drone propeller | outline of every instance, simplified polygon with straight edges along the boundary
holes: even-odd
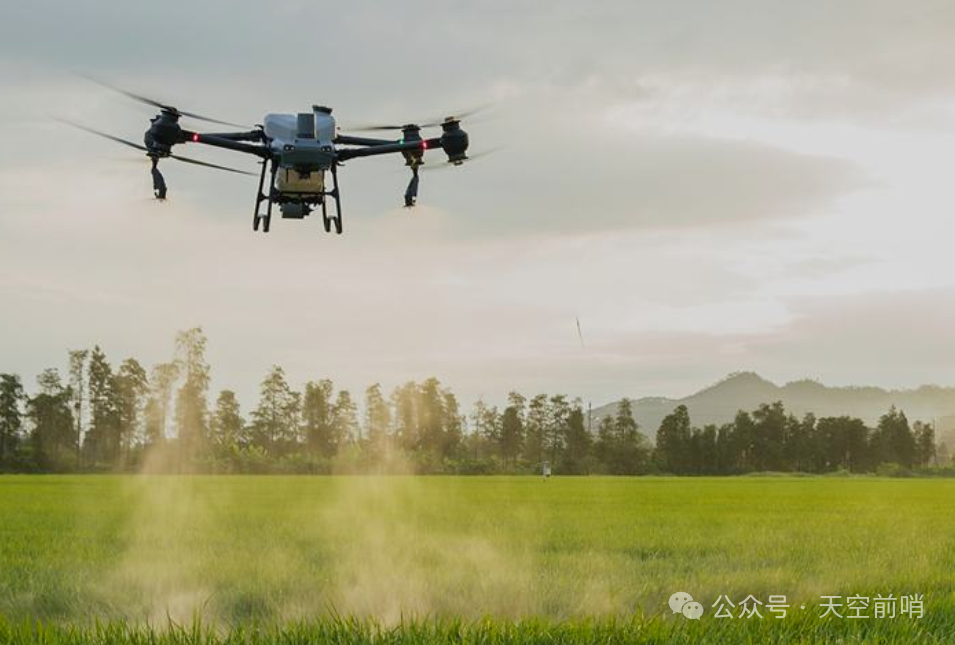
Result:
[[[144,146],[125,139],[96,130],[75,122],[64,119],[55,119],[56,121],[98,136],[108,139],[144,152],[149,153],[149,149]]]
[[[167,157],[173,159],[183,162],[207,167],[243,175],[256,176],[256,173],[219,165],[174,154],[171,154]]]
[[[445,123],[453,121],[460,121],[464,119],[469,118],[488,109],[492,105],[488,103],[473,108],[460,113],[442,118],[432,119],[428,122],[421,124],[421,128],[437,127]]]
[[[211,163],[173,154],[159,155],[152,152],[145,146],[133,142],[77,123],[62,119],[56,119],[60,122],[90,133],[144,152],[152,163],[151,171],[154,193],[157,199],[165,200],[167,189],[164,179],[158,168],[158,160],[168,158],[183,162],[239,174],[254,175],[255,173]]]
[[[245,129],[247,126],[207,117],[193,112],[184,111],[170,105],[161,102],[155,99],[148,97],[129,91],[108,83],[96,78],[84,75],[83,77],[92,82],[122,94],[132,99],[158,108],[177,117],[184,116],[193,119],[232,127],[236,127]]]
[[[459,121],[468,118],[489,108],[491,104],[486,104],[452,115],[442,118],[430,119],[422,123],[408,123],[404,125],[386,124],[364,125],[352,128],[343,128],[344,130],[360,132],[385,131],[399,131],[411,128],[424,128],[437,127],[445,123],[453,121]]]
[[[208,167],[234,173],[253,176],[257,173],[255,173],[194,159],[176,154],[160,155],[151,154],[148,148],[142,145],[133,142],[68,120],[58,119],[61,122],[87,132],[119,143],[147,153],[149,157],[168,158],[173,159],[187,163]]]
[[[258,174],[238,169],[218,165],[173,154],[168,155],[157,157],[160,159],[171,159],[208,167],[234,173],[255,176]],[[143,162],[143,158],[136,158],[122,157],[114,160],[129,163],[134,163],[139,164]],[[147,154],[146,162],[154,156]]]
[[[427,171],[433,171],[451,168],[475,161],[498,152],[501,148],[493,148],[495,149],[486,150],[473,154],[468,155],[463,159],[455,161],[445,161],[435,165],[431,165],[423,164],[418,167],[418,170]]]

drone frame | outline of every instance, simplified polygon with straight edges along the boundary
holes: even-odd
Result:
[[[182,128],[178,121],[183,117],[239,128],[243,126],[183,111],[155,100],[88,77],[92,81],[121,93],[135,100],[159,108],[159,114],[152,118],[143,140],[143,145],[69,121],[65,123],[146,153],[151,162],[154,196],[164,201],[167,193],[166,181],[159,169],[159,161],[169,158],[188,163],[236,173],[259,176],[253,215],[253,230],[269,231],[273,204],[301,204],[300,217],[308,216],[313,206],[321,205],[324,227],[328,233],[334,225],[337,234],[342,232],[341,193],[338,178],[338,168],[351,159],[391,154],[402,154],[412,175],[404,195],[405,207],[415,206],[419,182],[419,169],[424,163],[423,156],[426,150],[442,150],[448,155],[447,164],[459,165],[469,158],[466,154],[469,144],[468,134],[460,127],[461,118],[478,110],[423,124],[372,126],[358,130],[401,130],[402,138],[397,140],[342,134],[336,129],[333,137],[325,141],[317,156],[300,165],[283,163],[283,152],[288,152],[293,144],[286,144],[281,152],[273,147],[273,142],[281,138],[270,138],[262,125],[243,130],[205,133]],[[260,161],[261,171],[254,173],[173,154],[174,146],[188,143],[200,144],[256,156]],[[277,172],[282,168],[295,171],[306,177],[311,172],[330,172],[332,181],[331,190],[323,181],[319,192],[298,192],[279,189],[276,185]],[[440,137],[421,138],[421,128],[441,126],[442,132]],[[329,217],[327,200],[335,199],[335,216]],[[331,109],[315,105],[312,111],[330,113]],[[265,186],[267,174],[270,179],[267,192]]]
[[[390,154],[404,153],[407,165],[412,169],[412,177],[405,195],[405,206],[413,206],[417,195],[418,169],[423,163],[422,157],[425,150],[445,149],[448,143],[446,137],[420,138],[417,134],[418,126],[407,126],[404,138],[398,141],[341,134],[335,137],[329,169],[332,179],[332,189],[298,198],[289,196],[275,188],[275,180],[281,158],[268,147],[270,141],[261,127],[246,131],[205,133],[177,128],[175,140],[158,141],[154,135],[149,142],[153,127],[147,133],[148,153],[155,166],[159,159],[171,156],[171,150],[174,145],[196,143],[253,155],[261,159],[261,168],[253,215],[253,230],[269,231],[273,204],[300,203],[304,206],[321,205],[324,228],[329,233],[333,225],[339,235],[342,231],[342,215],[338,177],[338,167],[348,160]],[[467,158],[464,154],[467,147],[466,133],[458,128],[458,119],[448,119],[442,126],[446,132],[459,132],[465,137],[462,148],[459,135],[453,135],[452,141],[458,143],[449,154],[450,163],[460,164]],[[327,198],[335,199],[335,217],[329,217],[327,210]],[[265,191],[266,174],[270,176],[269,191]],[[157,187],[157,198],[165,197],[165,187],[163,183],[161,196]],[[162,121],[165,111],[153,121]],[[178,121],[178,114],[173,114],[173,121]]]

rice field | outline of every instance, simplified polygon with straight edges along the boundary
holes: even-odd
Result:
[[[401,643],[752,642],[955,643],[955,481],[809,477],[673,478],[554,478],[548,481],[530,477],[0,476],[0,643],[263,643],[348,642]],[[705,607],[699,621],[671,611],[667,600],[681,590]],[[753,606],[763,616],[738,616]],[[840,604],[824,618],[825,603]]]

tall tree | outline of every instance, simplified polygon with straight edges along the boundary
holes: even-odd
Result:
[[[701,430],[695,431],[693,435],[693,451],[695,455],[696,463],[695,473],[699,474],[708,475],[717,474],[719,470],[718,450],[717,446],[718,428],[712,424],[708,424]]]
[[[545,438],[549,415],[548,404],[548,398],[546,394],[538,394],[532,398],[529,403],[525,426],[524,457],[526,461],[538,467],[546,459],[545,449],[547,444]]]
[[[785,469],[784,460],[784,451],[787,438],[786,433],[789,424],[783,403],[779,401],[770,404],[763,404],[751,414],[755,425],[753,436],[753,464],[756,470],[767,471],[781,471]]]
[[[792,471],[800,472],[816,472],[820,469],[817,464],[816,417],[811,413],[807,413],[802,420],[791,428],[787,443],[787,457]]]
[[[89,361],[88,377],[90,419],[89,427],[84,446],[92,464],[114,466],[118,460],[119,450],[119,429],[116,391],[112,368],[101,348],[97,344],[92,350]]]
[[[121,365],[114,379],[114,385],[117,407],[118,439],[121,465],[128,460],[134,447],[144,441],[143,422],[145,402],[145,398],[149,390],[148,378],[145,370],[135,358],[127,358]]]
[[[614,418],[609,415],[602,417],[598,423],[597,438],[595,443],[594,450],[597,460],[601,468],[601,472],[610,473],[615,473],[615,458],[617,447],[617,440],[615,429]]]
[[[219,453],[223,454],[234,447],[243,445],[247,442],[244,434],[245,424],[241,414],[239,402],[234,391],[230,390],[222,390],[217,397],[215,409],[212,417],[210,426],[212,443]]]
[[[463,441],[464,423],[457,398],[449,389],[443,389],[442,394],[443,403],[442,409],[443,443],[443,455],[448,458],[453,458],[459,455]]]
[[[691,423],[688,408],[684,405],[679,405],[675,410],[663,419],[657,432],[655,457],[659,468],[664,472],[679,474],[686,474],[689,470],[689,460],[691,429]]]
[[[917,421],[913,425],[913,432],[915,444],[915,460],[916,464],[923,467],[931,465],[934,461],[936,457],[935,432],[934,424]]]
[[[496,406],[490,406],[481,399],[477,399],[473,407],[471,416],[472,422],[471,427],[473,436],[472,440],[477,452],[474,457],[491,457],[498,454],[502,435],[503,420]]]
[[[285,454],[294,442],[297,435],[297,422],[299,411],[299,402],[286,380],[284,370],[276,364],[260,385],[260,398],[259,405],[252,414],[254,434],[256,443],[266,449],[271,455]]]
[[[167,362],[154,365],[150,379],[151,392],[146,411],[146,443],[153,446],[163,445],[169,433],[170,412],[173,388],[179,377],[180,368],[177,362]]]
[[[520,455],[523,447],[524,435],[524,413],[525,401],[524,397],[514,391],[508,394],[508,405],[503,412],[501,423],[500,452],[505,464],[514,464]]]
[[[419,447],[418,414],[418,389],[416,383],[410,381],[396,388],[391,395],[392,407],[394,411],[394,436],[396,441],[401,448],[408,451],[412,451]]]
[[[615,442],[615,450],[611,464],[614,474],[636,475],[646,471],[649,452],[645,436],[640,433],[638,426],[633,416],[632,404],[629,399],[625,398],[618,404],[613,427]]]
[[[81,450],[83,438],[83,405],[86,395],[86,367],[89,354],[89,350],[69,350],[69,385],[72,396],[72,403],[75,428],[75,450],[76,468],[80,470],[82,463]]]
[[[547,416],[544,440],[546,457],[555,468],[562,459],[566,444],[566,436],[568,432],[568,425],[571,408],[566,396],[561,394],[551,396],[548,403]]]
[[[561,464],[561,471],[567,474],[585,474],[589,472],[589,466],[592,438],[585,424],[585,418],[581,403],[579,399],[574,402],[567,417],[566,443]]]
[[[176,395],[176,416],[180,457],[191,457],[201,451],[205,443],[208,429],[208,405],[207,400],[210,377],[210,369],[205,357],[207,340],[200,326],[177,333],[176,341],[176,359],[183,380]]]
[[[896,463],[906,467],[914,466],[916,455],[916,444],[907,419],[904,413],[892,406],[888,412],[881,417],[873,437],[873,451],[882,463]]]
[[[716,469],[717,473],[725,475],[737,472],[737,464],[736,445],[734,435],[734,423],[727,423],[722,425],[717,429],[716,436]]]
[[[302,420],[302,396],[300,392],[292,390],[288,401],[285,410],[287,433],[285,437],[285,450],[289,452],[297,452],[304,443],[304,426]]]
[[[868,442],[869,430],[861,419],[844,416],[819,419],[816,426],[817,441],[822,457],[819,468],[822,472],[843,469],[855,472],[863,472],[869,465],[869,451]]]
[[[374,457],[379,458],[387,451],[388,433],[391,423],[391,414],[390,409],[382,393],[380,384],[376,383],[365,389],[365,431],[368,444]]]
[[[338,451],[339,439],[335,434],[334,420],[332,411],[333,403],[332,399],[334,386],[331,380],[324,379],[317,382],[308,382],[305,387],[302,408],[303,421],[306,447],[311,454],[319,454],[327,458],[333,457]]]
[[[14,374],[0,374],[0,468],[12,463],[13,454],[19,440],[23,422],[23,417],[21,405],[25,397],[22,383],[19,376]]]
[[[360,430],[357,407],[353,400],[349,391],[343,389],[338,392],[335,402],[332,408],[332,414],[334,433],[339,442],[353,442],[359,440]]]
[[[30,435],[33,459],[38,467],[44,470],[61,470],[67,466],[67,461],[74,459],[74,428],[71,408],[72,394],[68,387],[64,387],[58,371],[54,369],[46,369],[38,377],[39,392],[27,401],[27,415],[31,422],[32,427]]]
[[[733,422],[732,441],[732,452],[734,456],[734,471],[741,472],[750,472],[758,469],[756,427],[753,417],[747,412],[740,410],[736,415]]]
[[[444,400],[440,383],[436,378],[432,377],[425,380],[418,389],[418,419],[419,449],[434,456],[443,456],[445,452],[445,431],[444,424],[445,418],[443,406]]]
[[[517,413],[520,422],[522,426],[526,423],[526,408],[527,402],[526,397],[516,391],[510,391],[507,396],[507,407],[513,407]]]

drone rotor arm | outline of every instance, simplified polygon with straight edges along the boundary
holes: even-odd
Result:
[[[250,130],[251,131],[233,132],[199,133],[191,132],[188,133],[190,137],[186,141],[192,141],[191,137],[197,135],[201,138],[206,138],[221,139],[233,141],[247,141],[260,142],[265,140],[264,132],[260,129]]]
[[[340,134],[335,139],[336,144],[344,145],[369,146],[377,146],[397,143],[393,140],[381,139],[362,137]]]
[[[264,139],[264,135],[256,135],[254,131],[250,132],[215,134],[204,134],[190,131],[182,130],[181,137],[181,142],[199,143],[254,155],[264,159],[270,157],[271,153],[267,146],[248,143],[246,141],[260,141]]]
[[[371,145],[361,148],[351,148],[339,150],[338,155],[339,160],[344,161],[354,158],[373,156],[388,154],[421,151],[433,149],[439,149],[443,147],[440,137],[431,139],[402,142],[391,142],[379,145]]]

